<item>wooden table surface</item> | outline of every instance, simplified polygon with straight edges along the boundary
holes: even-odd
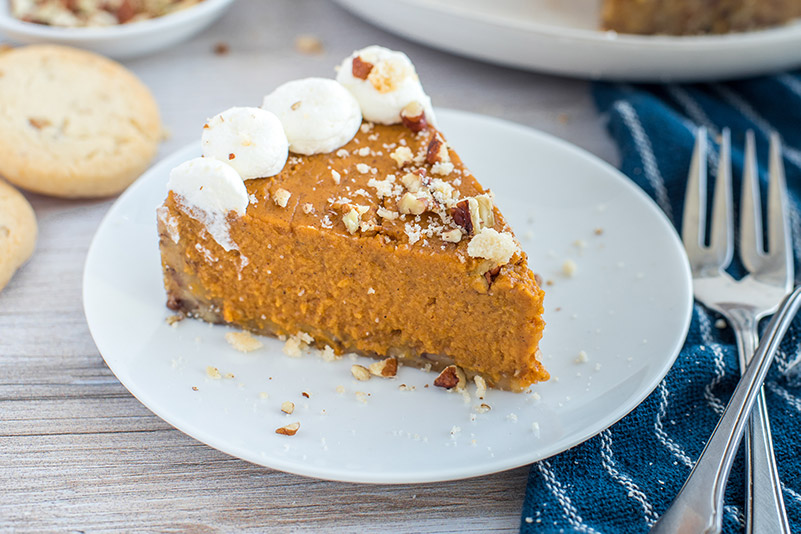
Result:
[[[190,438],[153,415],[122,386],[106,366],[89,333],[82,308],[82,271],[90,240],[114,199],[71,201],[28,194],[38,218],[40,232],[36,253],[0,294],[0,532],[104,532],[108,531],[221,532],[243,531],[266,532],[517,532],[528,467],[468,480],[422,485],[362,485],[322,481],[270,470],[229,456]],[[233,105],[259,105],[263,95],[279,84],[295,78],[333,75],[333,66],[353,50],[374,43],[405,51],[413,60],[436,106],[464,109],[512,120],[558,135],[614,163],[616,154],[594,109],[586,83],[483,64],[429,49],[374,28],[332,3],[321,0],[239,0],[222,19],[199,36],[168,51],[124,63],[150,86],[158,102],[170,137],[160,147],[159,159],[199,137],[203,119]],[[294,48],[298,34],[314,34],[325,45],[323,54],[305,56]],[[225,56],[213,53],[216,43],[226,43],[230,50]]]

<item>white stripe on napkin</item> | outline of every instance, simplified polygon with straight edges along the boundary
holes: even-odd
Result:
[[[620,114],[630,132],[643,165],[645,176],[653,189],[657,202],[669,219],[673,222],[673,216],[664,181],[657,165],[652,146],[632,105],[626,101],[619,100],[613,105]]]
[[[617,469],[611,448],[612,444],[611,430],[607,429],[601,433],[601,449],[602,465],[613,480],[622,486],[627,490],[627,496],[637,501],[643,509],[645,522],[649,528],[655,524],[658,518],[645,494],[631,478],[628,474],[624,473]]]

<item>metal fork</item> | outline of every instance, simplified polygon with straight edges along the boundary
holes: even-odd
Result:
[[[747,131],[741,203],[739,254],[749,274],[740,280],[734,280],[725,270],[732,260],[734,248],[730,151],[730,135],[728,129],[723,131],[720,146],[718,173],[715,186],[709,246],[703,245],[706,231],[707,151],[707,135],[704,128],[699,128],[688,179],[682,228],[682,238],[691,264],[695,297],[701,303],[724,316],[734,331],[738,348],[741,372],[752,358],[757,345],[759,319],[775,312],[782,300],[792,289],[793,267],[787,212],[786,188],[779,136],[771,134],[769,170],[768,211],[769,251],[764,251],[761,203],[753,132]],[[759,393],[746,436],[746,532],[750,534],[777,533],[790,533],[773,451],[771,435],[763,392]],[[697,499],[688,503],[693,513],[710,520],[699,532],[720,532],[725,480],[713,487],[715,494],[711,500]],[[708,492],[712,490],[713,481],[709,480]]]

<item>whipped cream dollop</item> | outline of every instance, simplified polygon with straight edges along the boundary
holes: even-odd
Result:
[[[427,123],[435,125],[435,119],[430,99],[423,89],[413,64],[406,54],[379,46],[373,45],[354,52],[340,64],[337,74],[337,81],[349,90],[359,103],[363,117],[367,120],[382,124],[395,124],[401,122],[400,111],[410,103],[416,102],[423,106]]]
[[[281,122],[275,114],[260,108],[250,107],[232,107],[208,120],[203,129],[202,140],[203,155],[208,158],[213,158],[224,162],[233,167],[244,180],[256,178],[274,176],[282,170],[287,160],[289,144]]]
[[[308,155],[332,152],[349,142],[354,137],[362,122],[362,115],[359,103],[351,93],[333,79],[315,78],[307,78],[288,82],[278,87],[264,98],[262,108],[275,114],[280,120],[289,143],[289,150],[294,153]]]
[[[170,173],[167,187],[181,198],[181,202],[192,217],[203,223],[213,238],[227,251],[237,247],[230,237],[227,215],[231,210],[240,216],[245,214],[249,199],[246,187],[238,172],[231,166],[217,159],[205,157],[198,157],[178,165]]]

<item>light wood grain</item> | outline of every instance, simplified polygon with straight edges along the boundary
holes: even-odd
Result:
[[[227,456],[188,437],[158,419],[125,390],[106,367],[88,332],[81,301],[83,264],[92,236],[113,200],[68,201],[27,194],[35,209],[41,232],[34,257],[0,294],[0,532],[378,532],[517,532],[528,467],[464,481],[419,485],[360,485],[322,481],[281,473]],[[485,65],[430,50],[372,28],[331,3],[312,0],[239,0],[230,13],[203,35],[168,52],[127,63],[153,90],[171,137],[161,146],[161,157],[198,138],[202,119],[234,104],[258,105],[263,94],[279,83],[298,77],[331,74],[333,65],[356,48],[375,43],[405,50],[414,60],[436,105],[466,109],[515,120],[556,134],[613,161],[615,154],[593,109],[584,83]],[[303,56],[293,49],[294,36],[310,32],[322,38],[326,51],[322,56]],[[231,52],[225,57],[211,53],[216,42],[228,42]]]

